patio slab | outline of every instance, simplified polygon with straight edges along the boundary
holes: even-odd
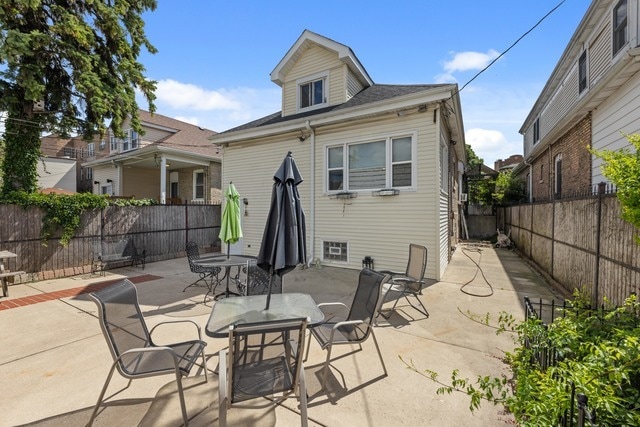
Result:
[[[418,371],[435,370],[445,382],[455,368],[464,376],[509,374],[501,357],[514,346],[509,334],[495,335],[498,314],[503,311],[523,319],[523,296],[550,299],[560,297],[512,251],[485,246],[459,245],[442,280],[429,284],[421,298],[431,315],[427,318],[401,300],[388,320],[381,318],[375,330],[388,373],[385,377],[372,340],[365,342],[362,351],[346,346],[335,347],[333,364],[326,393],[320,390],[321,367],[326,355],[312,339],[309,358],[305,364],[309,404],[309,424],[313,426],[385,426],[392,425],[485,426],[513,425],[513,419],[500,408],[487,403],[474,413],[468,412],[469,398],[461,394],[437,395],[437,384],[407,367],[412,362]],[[112,360],[97,322],[95,304],[83,293],[67,296],[0,311],[0,383],[5,385],[0,404],[0,426],[31,425],[86,425]],[[137,284],[142,309],[149,324],[175,319],[191,319],[204,328],[214,301],[203,302],[206,288],[194,287],[181,291],[197,277],[189,271],[186,258],[146,264],[145,270],[130,267],[109,271],[105,277],[83,276],[11,286],[10,298],[0,298],[0,306],[13,299],[71,289],[115,279],[148,275],[153,278]],[[174,382],[170,376],[134,380],[130,387],[113,397],[116,404],[100,412],[95,425],[181,425],[181,416]],[[297,269],[285,276],[284,292],[308,292],[317,302],[340,301],[349,303],[357,284],[358,271],[325,267],[321,269]],[[201,370],[187,379],[186,403],[192,426],[217,425],[217,376],[211,373],[207,384]],[[299,426],[298,402],[292,398],[275,408],[265,399],[256,400],[257,408],[230,410],[230,425]],[[217,352],[226,346],[226,340],[205,337],[209,371],[217,366]],[[111,395],[126,385],[127,381],[115,374],[107,395]],[[190,331],[169,332],[182,337]]]

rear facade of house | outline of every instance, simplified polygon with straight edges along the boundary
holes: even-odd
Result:
[[[242,199],[243,238],[236,250],[253,256],[258,253],[270,200],[274,173],[288,152],[292,154],[305,180],[298,186],[306,216],[308,264],[319,267],[326,265],[357,269],[362,267],[365,257],[371,257],[375,269],[405,270],[410,242],[425,245],[429,251],[427,277],[439,279],[447,265],[459,236],[460,185],[465,159],[462,117],[456,85],[380,85],[373,82],[350,48],[320,35],[305,30],[271,74],[271,80],[282,88],[282,111],[213,136],[211,140],[224,147],[223,186],[233,181]]]

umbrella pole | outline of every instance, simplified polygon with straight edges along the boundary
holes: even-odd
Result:
[[[271,269],[270,274],[269,288],[268,289],[267,297],[265,310],[268,310],[270,306],[270,302],[271,296],[272,286],[274,278],[274,274],[273,269]]]
[[[230,253],[230,243],[228,240],[227,245],[227,259],[229,259]]]

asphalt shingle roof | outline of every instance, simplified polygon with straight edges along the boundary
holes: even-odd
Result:
[[[374,84],[374,85],[364,89],[349,100],[344,103],[323,108],[307,112],[289,115],[283,117],[280,111],[223,132],[221,134],[232,132],[251,129],[259,127],[318,115],[333,111],[340,111],[372,103],[391,99],[397,97],[411,94],[432,89],[439,87],[446,86],[446,84],[399,85]]]
[[[213,145],[208,138],[217,132],[194,125],[162,115],[142,110],[139,110],[139,121],[177,130],[164,138],[154,142],[154,144],[160,144],[164,147],[169,147],[193,153],[211,156],[222,157],[219,148]]]

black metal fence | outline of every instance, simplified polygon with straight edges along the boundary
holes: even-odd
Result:
[[[558,426],[565,427],[583,427],[587,426],[596,427],[596,412],[588,408],[588,397],[581,393],[576,393],[576,388],[574,382],[568,382],[567,391],[570,395],[570,407],[559,416]],[[537,319],[541,321],[544,329],[559,316],[565,316],[567,311],[571,306],[566,300],[559,304],[552,300],[546,303],[541,299],[535,302],[525,295],[524,299],[525,309],[525,319]],[[541,370],[545,370],[550,367],[556,365],[560,359],[558,350],[547,341],[546,336],[529,336],[525,338],[525,346],[532,351],[532,361],[538,364]]]

